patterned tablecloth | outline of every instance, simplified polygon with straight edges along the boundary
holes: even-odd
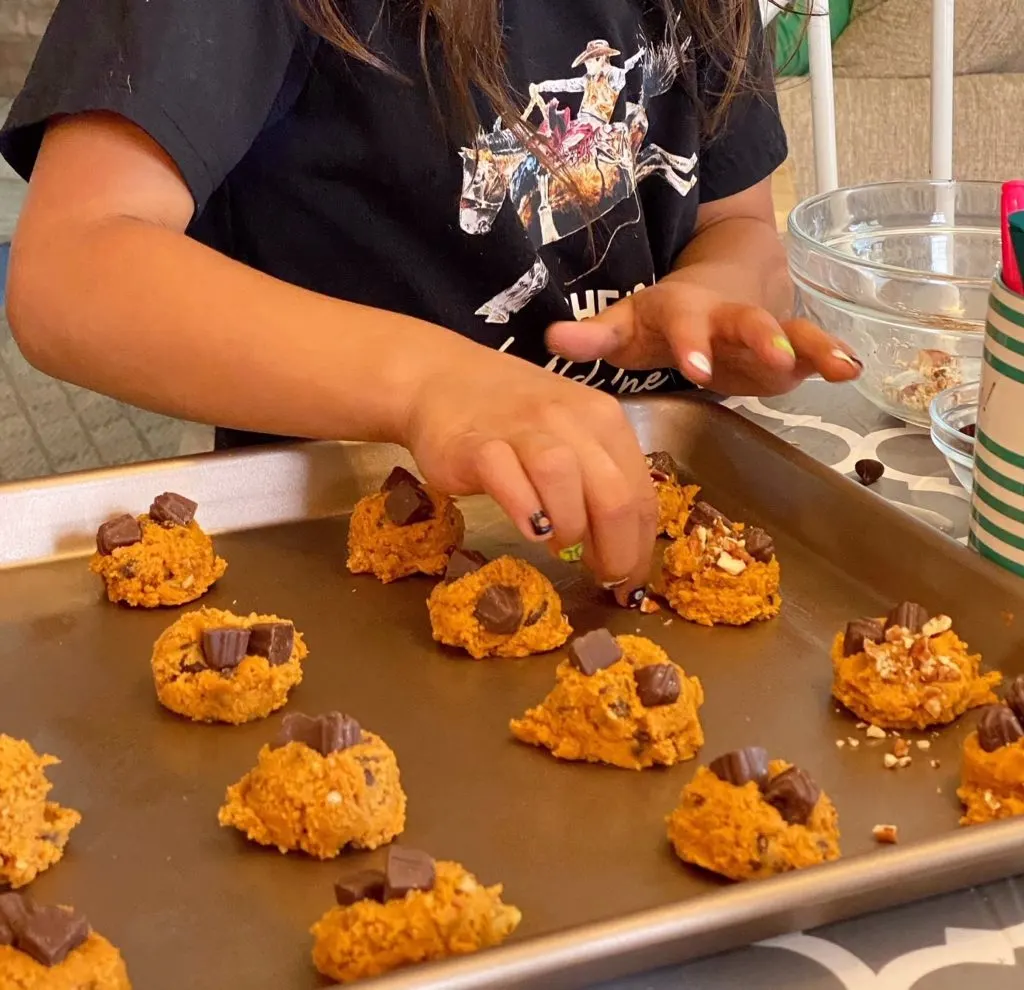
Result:
[[[974,985],[989,990],[1022,990],[1024,986],[1024,881],[1014,880],[949,895],[842,923],[811,933],[796,933],[717,957],[604,985],[600,990],[900,990],[959,990]],[[727,404],[836,469],[852,475],[856,460],[873,457],[885,465],[885,474],[874,490],[931,522],[961,541],[966,539],[968,500],[925,431],[908,426],[882,413],[850,387],[810,382],[788,397],[770,400],[729,400]]]

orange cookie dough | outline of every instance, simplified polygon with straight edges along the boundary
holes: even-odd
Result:
[[[968,736],[963,747],[962,781],[957,793],[965,808],[961,825],[978,824],[1000,819],[1024,815],[1024,729],[1020,720],[1024,715],[1024,674],[1014,680],[1007,691],[1005,704],[989,706],[982,711],[977,730]]]
[[[12,894],[0,894],[0,990],[130,990],[131,986],[123,959],[113,945],[90,929],[86,920],[69,908],[36,905],[25,896]]]
[[[697,502],[687,516],[683,535],[666,550],[659,589],[674,610],[690,621],[703,625],[741,625],[773,618],[780,612],[782,599],[779,592],[780,570],[772,538],[763,530],[732,522],[706,502]]]
[[[518,908],[501,902],[502,886],[485,887],[458,862],[434,861],[421,852],[392,846],[384,871],[365,870],[341,881],[335,887],[338,906],[329,910],[310,930],[315,940],[311,958],[319,973],[343,984],[376,976],[404,966],[463,955],[500,944],[516,929],[522,917]]]
[[[372,573],[384,584],[415,574],[439,575],[444,572],[453,551],[461,544],[464,533],[464,519],[453,500],[424,485],[405,469],[395,468],[384,484],[380,492],[363,498],[356,505],[351,516],[348,540],[349,553],[347,565],[352,574]]]
[[[220,825],[237,828],[258,844],[276,846],[281,853],[300,850],[320,859],[332,859],[346,846],[372,850],[393,840],[404,829],[406,802],[395,755],[379,736],[362,730],[356,721],[337,712],[314,718],[299,714],[286,715],[276,744],[262,747],[256,767],[230,788],[218,817]]]
[[[865,618],[853,621],[835,637],[831,653],[834,675],[832,694],[862,720],[884,728],[919,729],[950,723],[969,709],[996,702],[993,688],[1002,681],[999,672],[980,673],[981,656],[970,652],[952,629],[952,620],[943,614],[931,617],[921,605],[905,602],[896,607],[886,619]]]
[[[251,614],[245,618],[222,610],[205,608],[183,615],[160,635],[154,646],[151,664],[158,699],[169,710],[197,721],[239,724],[263,718],[286,704],[290,690],[303,680],[302,662],[309,652],[301,636],[291,623],[274,615]]]
[[[681,484],[678,468],[673,458],[667,452],[659,451],[647,455],[647,464],[657,492],[659,511],[658,533],[674,539],[682,536],[690,511],[700,491],[699,486]]]
[[[156,498],[147,514],[137,517],[122,515],[102,524],[97,535],[97,551],[90,560],[90,569],[104,580],[109,601],[144,607],[177,606],[199,599],[225,572],[227,563],[215,553],[211,540],[193,519],[197,504],[175,493],[164,493]]]
[[[564,644],[573,630],[562,612],[561,600],[550,581],[538,570],[524,561],[508,556],[489,562],[481,555],[471,551],[455,551],[444,581],[435,587],[427,601],[434,639],[446,645],[462,648],[476,659],[488,657],[524,657],[556,649]]]
[[[45,799],[53,786],[45,775],[46,768],[60,762],[57,758],[47,755],[38,755],[28,742],[0,734],[0,889],[6,886],[19,888],[32,882],[36,876],[60,860],[71,831],[81,820],[81,814]]]
[[[805,772],[778,760],[769,763],[764,749],[752,747],[716,759],[709,767],[699,767],[692,781],[683,790],[679,805],[668,818],[668,837],[680,859],[734,880],[761,879],[840,858],[838,815],[832,803]]]
[[[559,759],[604,763],[628,769],[641,769],[657,765],[670,766],[693,757],[705,739],[697,713],[705,698],[699,678],[687,676],[658,645],[642,637],[629,635],[614,637],[606,630],[599,630],[573,641],[569,657],[556,668],[556,685],[542,703],[509,724],[513,735],[522,742],[547,748]]]

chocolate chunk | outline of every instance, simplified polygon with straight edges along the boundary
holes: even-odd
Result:
[[[707,529],[713,528],[717,519],[727,528],[731,527],[731,521],[722,513],[706,502],[698,501],[691,510],[684,526],[684,534],[689,535],[696,526]]]
[[[708,769],[723,781],[738,786],[742,786],[754,780],[760,787],[768,776],[768,756],[764,747],[754,746],[724,754],[710,763]]]
[[[0,893],[0,923],[5,923],[14,933],[18,930],[34,906],[28,896],[16,892]]]
[[[785,821],[792,825],[802,825],[807,823],[816,806],[821,794],[820,788],[806,772],[796,767],[791,767],[773,778],[764,788],[764,796],[766,801],[778,810]]]
[[[384,505],[385,514],[390,521],[399,526],[405,526],[423,522],[433,518],[435,513],[434,506],[429,494],[420,486],[402,482],[388,492]]]
[[[991,753],[1012,744],[1024,736],[1024,730],[1014,712],[1004,705],[994,704],[984,709],[978,723],[978,743],[985,752]]]
[[[336,882],[334,886],[337,905],[344,907],[350,906],[364,900],[370,900],[380,903],[384,903],[385,879],[385,874],[382,870],[374,869],[368,869],[359,871]]]
[[[232,669],[238,666],[247,654],[250,635],[249,629],[230,627],[222,627],[210,629],[204,629],[202,635],[202,652],[208,667],[220,671]]]
[[[967,424],[959,428],[959,432],[964,435],[972,438],[976,438],[976,424],[973,423]]]
[[[89,936],[89,925],[85,918],[70,909],[52,906],[34,908],[17,928],[15,934],[15,944],[17,948],[44,966],[52,967],[61,963],[72,951],[83,943]]]
[[[657,451],[647,455],[646,461],[652,480],[656,482],[676,482],[678,478],[678,467],[670,454],[664,451]]]
[[[757,527],[749,527],[744,534],[744,542],[747,553],[756,561],[767,564],[775,557],[775,547],[773,539],[765,530]]]
[[[597,629],[573,640],[569,649],[569,662],[578,670],[586,676],[592,676],[599,671],[611,666],[622,657],[622,650],[612,634],[606,629]]]
[[[387,493],[404,484],[414,487],[422,487],[422,483],[416,476],[406,469],[400,466],[396,466],[390,473],[382,485],[380,491],[383,493]]]
[[[445,583],[450,583],[477,571],[489,562],[482,553],[474,550],[457,549],[451,554],[444,579]]]
[[[98,552],[102,555],[109,555],[116,549],[133,545],[141,541],[142,537],[141,526],[136,518],[128,514],[124,514],[102,524],[98,529],[96,542]]]
[[[290,659],[294,644],[294,626],[289,622],[279,622],[277,623],[258,623],[249,627],[248,655],[265,657],[271,666],[281,665]]]
[[[1024,675],[1019,675],[1010,684],[1005,695],[1005,702],[1010,708],[1019,720],[1024,720]]]
[[[435,882],[435,864],[433,859],[425,853],[403,847],[391,846],[388,851],[385,870],[384,898],[386,901],[405,897],[407,893],[417,890],[426,891],[432,890]]]
[[[854,468],[859,479],[863,485],[868,486],[875,484],[884,474],[884,465],[880,462],[874,459],[863,459],[856,462]]]
[[[13,945],[15,937],[13,929],[8,924],[2,920],[0,920],[0,947]]]
[[[376,783],[376,779],[372,771],[365,766],[363,770],[365,785],[372,788]]]
[[[880,643],[884,638],[884,625],[882,621],[871,618],[861,618],[847,623],[843,644],[843,656],[847,657],[863,652],[865,642]]]
[[[920,633],[923,627],[930,617],[926,609],[921,605],[910,602],[903,602],[898,605],[890,612],[885,625],[885,629],[896,627],[906,628],[912,634]]]
[[[166,525],[188,526],[194,518],[197,507],[197,503],[178,494],[168,492],[160,495],[155,498],[149,510],[150,517],[153,521]]]
[[[548,608],[548,602],[545,600],[530,613],[525,619],[523,623],[524,627],[531,627],[535,625],[546,615]]]
[[[302,743],[324,756],[359,744],[362,740],[361,728],[355,719],[337,712],[311,717],[301,713],[292,713],[284,716],[275,744],[275,748],[280,748],[292,742]]]
[[[634,675],[638,697],[642,705],[647,708],[672,704],[679,699],[681,687],[677,669],[673,663],[647,665],[636,669]]]
[[[510,635],[516,632],[522,624],[524,609],[522,598],[518,588],[512,586],[496,585],[486,589],[478,598],[474,611],[474,617],[487,632],[498,635]]]

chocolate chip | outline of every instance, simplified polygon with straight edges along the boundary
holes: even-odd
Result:
[[[85,918],[70,909],[54,906],[34,907],[16,929],[15,944],[17,948],[44,966],[52,967],[61,963],[72,951],[83,943],[89,937],[89,925]]]
[[[929,614],[923,606],[910,602],[902,602],[891,611],[886,621],[885,628],[899,627],[907,629],[912,634],[920,633],[923,627],[929,620]]]
[[[194,518],[197,507],[197,503],[178,494],[168,492],[160,495],[155,498],[149,510],[150,517],[153,521],[166,525],[188,526]]]
[[[658,451],[647,455],[646,461],[652,480],[656,482],[676,482],[678,478],[678,467],[670,454],[664,451]]]
[[[293,742],[302,743],[325,757],[333,753],[359,744],[362,740],[362,732],[357,720],[337,712],[332,713],[311,717],[301,713],[292,713],[284,716],[274,746],[279,749]]]
[[[320,751],[323,756],[359,745],[362,741],[362,731],[358,722],[349,716],[336,712],[332,712],[326,715],[321,716],[323,727]]]
[[[649,665],[635,669],[634,674],[638,698],[644,707],[649,708],[672,704],[679,699],[681,685],[677,669],[673,663]]]
[[[282,665],[290,659],[294,644],[294,626],[289,622],[278,622],[276,623],[258,623],[249,627],[248,655],[265,657],[271,666]]]
[[[859,479],[863,485],[868,486],[875,484],[884,474],[884,465],[880,462],[874,459],[863,459],[856,462],[854,468]]]
[[[689,535],[695,527],[699,527],[707,529],[713,528],[716,520],[721,522],[726,528],[731,528],[731,521],[722,513],[706,502],[698,501],[691,510],[684,526],[684,534]]]
[[[523,623],[524,627],[531,627],[535,625],[546,615],[548,608],[548,602],[545,600],[530,613],[525,619]]]
[[[435,513],[434,505],[428,493],[419,484],[415,486],[402,482],[388,492],[385,499],[384,510],[387,517],[391,522],[399,526],[405,526],[423,522],[433,518]]]
[[[474,617],[487,632],[498,635],[510,635],[516,632],[522,624],[524,607],[520,591],[514,586],[496,585],[487,588],[478,598],[474,611]]]
[[[612,634],[606,629],[597,629],[573,640],[569,649],[569,660],[572,666],[587,676],[592,676],[599,671],[611,666],[622,657],[622,650]]]
[[[880,643],[884,638],[884,622],[873,618],[859,618],[848,623],[845,631],[843,645],[843,657],[849,657],[863,652],[865,642]]]
[[[772,537],[763,529],[756,527],[749,527],[744,534],[744,542],[747,553],[756,561],[767,564],[775,557],[775,546]]]
[[[973,423],[967,424],[959,428],[959,432],[964,435],[972,438],[976,438],[976,424]]]
[[[414,487],[422,487],[420,480],[410,472],[401,466],[396,466],[390,473],[382,485],[380,491],[383,493],[387,493],[402,485],[408,485]]]
[[[204,629],[202,635],[202,652],[208,667],[219,671],[232,669],[238,666],[247,654],[250,633],[247,628],[221,627],[220,628]]]
[[[1015,714],[1019,720],[1024,720],[1024,675],[1019,675],[1010,684],[1005,695],[1005,702]]]
[[[985,752],[991,753],[1014,743],[1024,736],[1024,731],[1018,718],[1010,708],[997,704],[989,706],[983,710],[978,725],[978,743]]]
[[[375,776],[369,768],[364,767],[364,779],[366,786],[373,787],[376,782]]]
[[[388,901],[405,897],[407,893],[418,890],[427,891],[433,889],[436,875],[434,860],[425,853],[404,847],[392,846],[388,849],[385,871],[384,899]]]
[[[124,514],[102,524],[98,529],[96,542],[98,552],[102,555],[109,555],[116,549],[136,544],[142,540],[141,526],[136,518],[128,514]]]
[[[724,754],[710,763],[708,769],[722,781],[738,786],[742,786],[754,780],[759,786],[768,778],[768,756],[764,747],[754,746]]]
[[[198,673],[209,668],[205,664],[193,661],[191,661],[183,664],[181,668],[181,673]]]
[[[796,767],[791,767],[773,778],[764,788],[764,796],[766,801],[778,810],[785,821],[792,825],[802,825],[808,822],[821,795],[820,788],[806,772]]]
[[[336,882],[334,886],[336,900],[338,905],[344,907],[350,906],[364,900],[370,900],[380,903],[384,903],[385,879],[385,872],[375,869],[368,869],[359,871]]]
[[[445,583],[450,583],[477,571],[488,563],[486,556],[475,550],[457,549],[451,554],[444,579]]]

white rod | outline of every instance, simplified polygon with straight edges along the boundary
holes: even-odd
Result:
[[[931,139],[931,178],[936,181],[950,181],[953,177],[954,69],[954,16],[955,0],[933,0],[932,5]]]
[[[837,158],[835,103],[829,10],[829,0],[813,0],[809,31],[809,46],[813,136],[815,163],[816,186],[819,193],[834,191],[839,186]]]

